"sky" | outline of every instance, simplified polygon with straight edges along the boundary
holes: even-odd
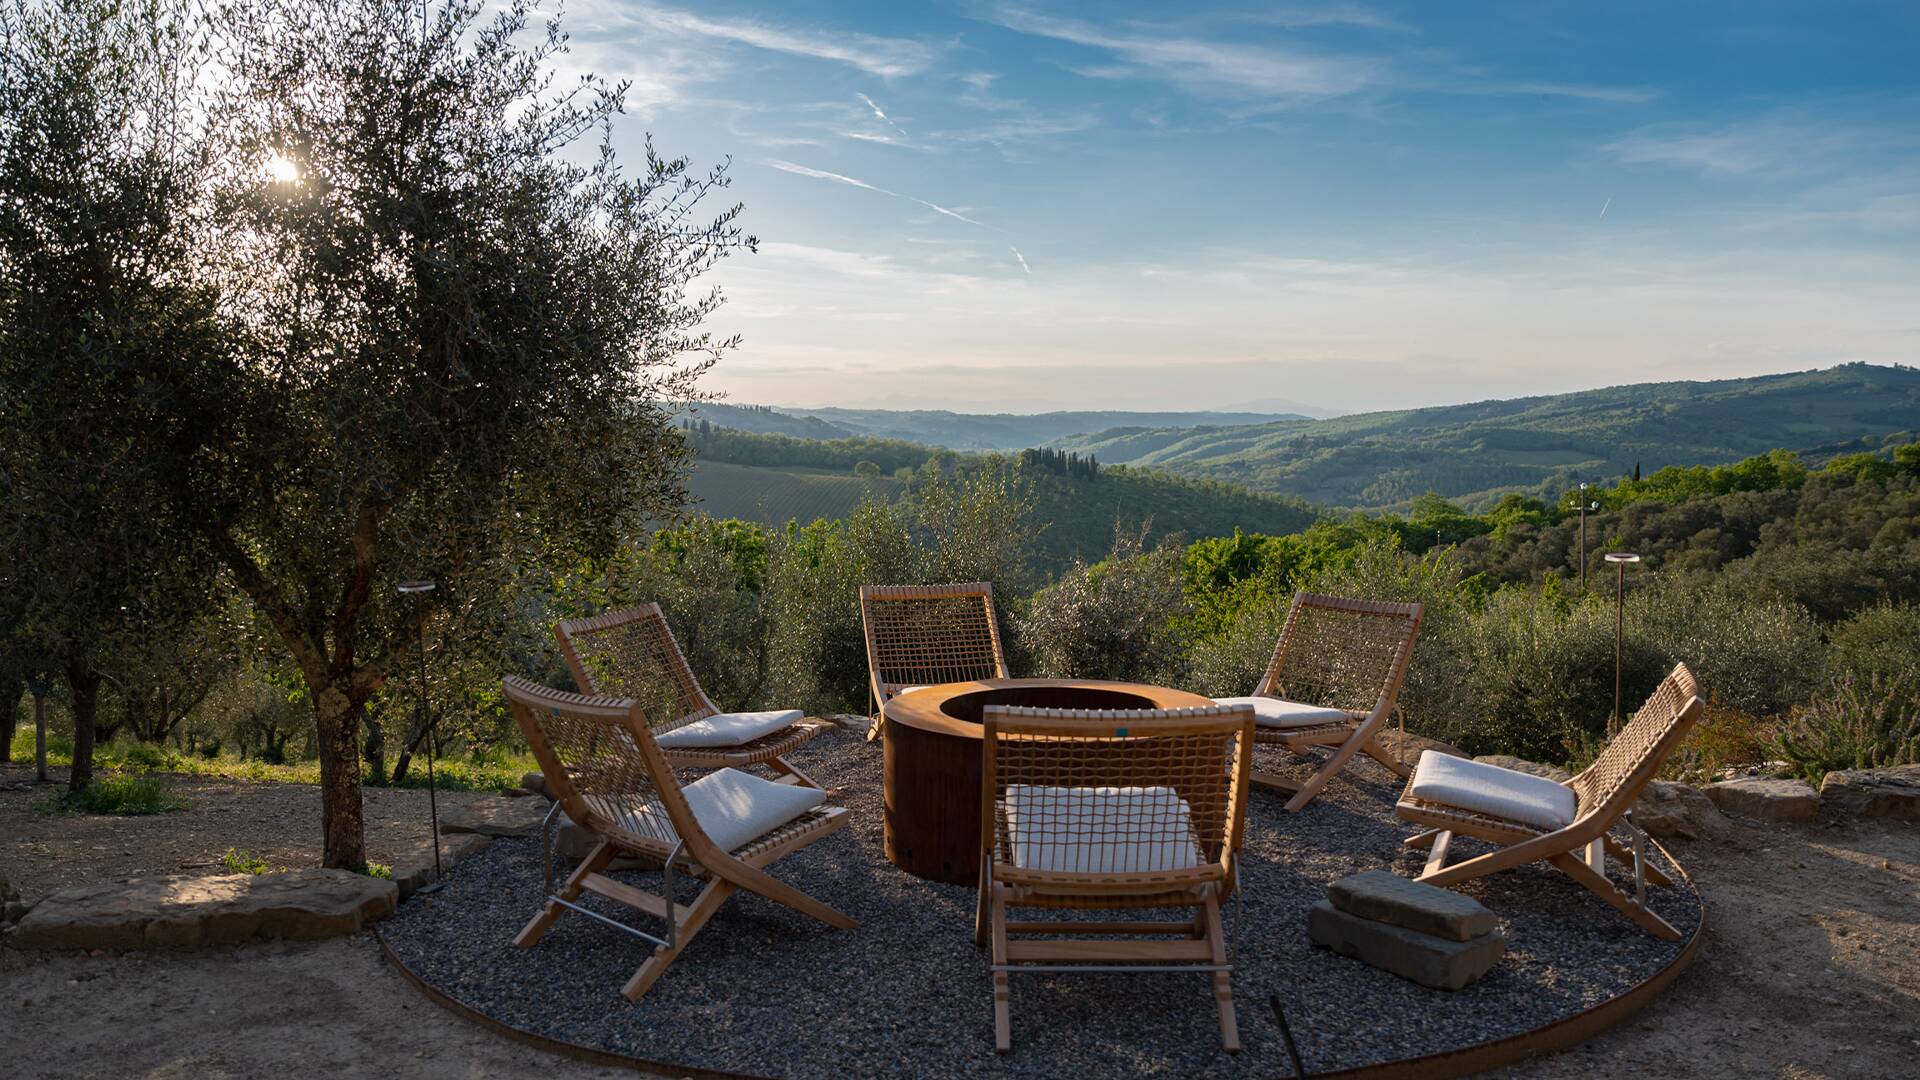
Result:
[[[649,133],[661,152],[728,169],[759,252],[730,259],[712,277],[729,298],[710,328],[744,340],[706,379],[734,403],[1025,412],[1055,409],[1402,408],[1658,380],[1722,378],[1866,362],[1920,362],[1920,3],[1177,3],[779,3],[574,0],[563,9],[573,65],[631,83],[615,144],[633,161]]]

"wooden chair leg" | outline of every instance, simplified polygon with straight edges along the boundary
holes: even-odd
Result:
[[[976,895],[975,946],[985,946],[988,942],[990,931],[989,902],[989,893],[991,886],[991,880],[987,866],[987,860],[983,858]]]
[[[992,984],[995,1024],[995,1048],[997,1053],[1010,1053],[1010,1010],[1008,973],[1004,969],[1008,963],[1006,889],[1005,885],[995,884],[991,890],[990,907],[992,964],[998,969],[993,972]]]
[[[636,1001],[645,995],[665,972],[667,968],[685,949],[736,886],[723,879],[713,879],[701,892],[676,926],[676,946],[656,946],[652,954],[623,987],[622,994],[631,1001]]]
[[[1607,851],[1630,870],[1633,865],[1633,856],[1631,850],[1610,834],[1604,837]],[[1673,885],[1673,880],[1656,866],[1650,858],[1643,861],[1643,869],[1647,882],[1657,887],[1667,887]]]
[[[1289,795],[1299,791],[1303,785],[1301,781],[1294,780],[1280,774],[1258,769],[1252,769],[1249,778],[1253,785]]]
[[[1358,732],[1341,745],[1333,754],[1299,789],[1286,804],[1285,809],[1290,812],[1297,812],[1302,809],[1328,784],[1365,745],[1367,741]]]
[[[855,929],[860,926],[857,921],[826,904],[762,871],[735,860],[730,859],[711,868],[716,877],[727,879],[735,885],[787,906],[827,924],[842,929]]]
[[[1644,929],[1663,940],[1678,941],[1683,936],[1673,926],[1620,890],[1608,878],[1594,870],[1572,853],[1562,853],[1548,858],[1550,863],[1598,895],[1610,905],[1630,918]]]
[[[1423,849],[1431,846],[1444,830],[1435,828],[1412,836],[1403,841],[1403,846],[1413,849]]]
[[[1454,834],[1450,831],[1441,831],[1434,839],[1420,879],[1425,880],[1441,872],[1445,867],[1449,847]]]
[[[1418,880],[1437,886],[1444,887],[1503,870],[1552,857],[1556,852],[1544,850],[1530,841],[1525,843],[1485,853],[1430,874],[1424,872]]]
[[[776,756],[767,762],[770,767],[780,774],[775,782],[797,786],[803,786],[825,791],[823,786],[806,773],[794,766],[783,757]]]
[[[1219,971],[1212,974],[1213,991],[1219,1014],[1223,1050],[1230,1054],[1238,1054],[1240,1046],[1229,971]],[[1201,913],[1206,929],[1206,938],[1211,950],[1211,962],[1216,965],[1225,965],[1229,962],[1216,892],[1208,891]]]
[[[566,881],[558,897],[566,901],[577,901],[584,888],[583,883],[589,876],[600,873],[614,860],[616,850],[610,842],[602,839],[585,860],[581,861]],[[520,948],[532,948],[568,909],[560,904],[548,901],[514,939],[513,944]]]

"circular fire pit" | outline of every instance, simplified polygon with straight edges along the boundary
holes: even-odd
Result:
[[[1213,704],[1212,700],[1193,693],[1149,685],[1087,680],[995,679],[938,685],[900,695],[887,704],[884,731],[884,848],[887,858],[902,870],[929,881],[975,886],[981,857],[980,825],[982,712],[989,705],[1108,710],[1201,707]]]

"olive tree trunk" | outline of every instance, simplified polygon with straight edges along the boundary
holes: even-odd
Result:
[[[362,808],[359,733],[365,699],[338,686],[315,688],[316,743],[320,767],[324,867],[358,870],[366,865]]]
[[[69,658],[66,673],[71,690],[74,724],[74,746],[68,787],[71,793],[79,793],[91,784],[96,715],[102,675],[83,657]]]
[[[16,679],[0,682],[0,763],[10,763],[12,759],[12,743],[16,734],[20,703],[25,689],[24,680]]]

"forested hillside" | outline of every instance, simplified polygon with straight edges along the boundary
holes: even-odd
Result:
[[[1429,491],[1482,508],[1507,493],[1549,494],[1581,480],[1609,481],[1638,469],[1727,463],[1777,448],[1792,449],[1818,461],[1838,453],[1874,449],[1908,439],[1920,426],[1920,369],[1852,364],[1826,370],[1725,381],[1640,384],[1553,396],[1246,426],[1182,429],[1131,427],[1063,440],[1060,445],[1107,461],[1142,464],[1300,497],[1317,504],[1361,508],[1402,508]]]
[[[1116,524],[1136,532],[1144,528],[1150,542],[1177,533],[1193,538],[1231,534],[1236,528],[1279,534],[1303,529],[1318,518],[1315,509],[1298,500],[1256,493],[1234,485],[1131,467],[1107,467],[1060,452],[1030,451],[1017,457],[1033,498],[1035,519],[1042,527],[1031,551],[1038,569],[1054,573],[1076,560],[1096,561],[1111,548]],[[696,451],[696,468],[690,485],[696,508],[706,513],[772,525],[842,517],[865,496],[891,501],[908,492],[932,462],[936,471],[966,473],[998,458],[963,455],[900,441],[863,438],[823,441],[696,427],[684,433]]]

